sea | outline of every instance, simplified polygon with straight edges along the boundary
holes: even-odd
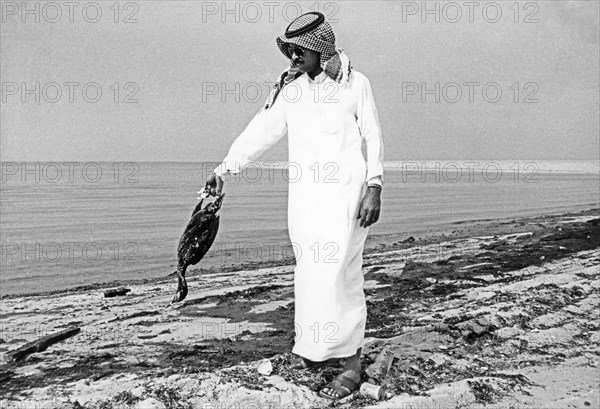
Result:
[[[2,162],[0,193],[0,296],[37,293],[121,280],[156,279],[170,274],[176,269],[178,241],[198,200],[197,191],[203,187],[207,174],[212,172],[217,163],[133,162]],[[600,164],[598,160],[408,160],[385,163],[380,220],[368,230],[370,238],[396,237],[401,239],[427,232],[446,229],[459,222],[510,218],[600,208]],[[220,227],[214,244],[204,259],[195,268],[216,271],[223,267],[290,259],[293,255],[287,229],[287,188],[298,176],[293,164],[282,162],[253,163],[239,174],[226,180]],[[320,165],[312,176],[335,181],[335,168]]]

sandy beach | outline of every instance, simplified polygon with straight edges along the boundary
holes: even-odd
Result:
[[[368,303],[367,339],[363,361],[363,380],[386,386],[389,398],[380,402],[358,395],[344,404],[319,398],[316,392],[340,371],[335,368],[289,370],[293,340],[293,265],[249,264],[215,271],[190,270],[190,293],[183,303],[169,306],[177,284],[173,276],[150,281],[121,282],[25,296],[5,296],[1,301],[0,366],[0,408],[315,408],[336,407],[413,408],[600,408],[599,380],[600,208],[580,212],[513,219],[471,221],[454,224],[451,229],[416,236],[392,235],[371,238],[364,259],[365,287]],[[70,329],[78,333],[39,352],[15,356],[15,351],[47,336]],[[131,290],[122,296],[105,298],[104,291],[121,286]]]

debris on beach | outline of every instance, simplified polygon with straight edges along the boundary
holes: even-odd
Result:
[[[119,287],[121,288],[105,290],[107,291],[104,292],[104,297],[108,298],[112,297],[123,296],[131,292],[131,289],[123,287]]]
[[[397,355],[398,352],[394,351],[392,347],[385,346],[382,351],[378,353],[374,363],[369,366],[365,371],[366,375],[370,377],[372,382],[376,382],[384,380],[387,376],[394,360],[395,359],[401,359],[401,355]]]
[[[368,306],[362,380],[387,388],[384,407],[466,407],[490,405],[494,407],[599,407],[597,376],[600,363],[598,325],[600,297],[600,218],[596,209],[583,214],[545,216],[475,225],[471,230],[462,225],[460,235],[421,239],[418,244],[398,242],[364,255],[365,290]],[[144,401],[169,408],[211,406],[325,408],[333,404],[318,397],[317,392],[340,372],[340,365],[302,370],[291,369],[294,333],[293,282],[292,268],[269,268],[216,275],[200,279],[205,292],[176,309],[156,309],[157,302],[169,301],[163,291],[146,291],[146,287],[168,289],[170,282],[135,287],[136,298],[124,297],[110,301],[110,310],[102,310],[97,297],[85,293],[3,300],[8,312],[4,328],[22,324],[39,325],[42,319],[64,328],[76,316],[83,333],[65,347],[61,344],[21,361],[12,361],[0,367],[0,380],[8,400],[16,402],[59,401],[74,408],[131,408]],[[4,330],[0,350],[19,346],[27,336]],[[375,400],[356,394],[343,407],[357,408],[378,405]],[[43,301],[44,317],[37,310]]]
[[[267,359],[260,362],[257,368],[257,371],[262,375],[269,376],[273,371],[273,366],[269,359]]]
[[[45,350],[52,345],[78,334],[81,329],[77,327],[75,327],[42,337],[17,349],[7,353],[7,357],[8,361],[16,361],[22,359],[28,355],[33,353],[45,351]]]

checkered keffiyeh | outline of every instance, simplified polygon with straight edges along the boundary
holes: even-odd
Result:
[[[297,69],[297,65],[291,60],[292,56],[290,52],[290,44],[294,44],[299,46],[320,53],[320,65],[328,76],[340,84],[346,84],[349,80],[352,68],[348,57],[342,49],[336,49],[335,44],[335,36],[330,24],[324,20],[322,13],[312,12],[300,16],[291,23],[288,27],[285,34],[276,39],[277,44],[282,53],[288,58],[290,58],[290,68],[281,75],[270,96],[265,108],[272,106],[280,90],[286,85],[302,74]],[[296,35],[292,33],[316,22],[321,17],[323,21],[315,27],[308,31]]]
[[[335,36],[330,24],[324,21],[313,29],[307,32],[294,36],[289,37],[285,34],[277,38],[277,44],[281,51],[286,57],[291,58],[289,43],[292,43],[311,50],[320,53],[320,62],[322,66],[331,58],[335,55],[336,51],[335,46]],[[300,29],[317,20],[319,14],[315,13],[307,13],[294,20],[289,26],[286,32],[295,31]],[[295,65],[292,61],[290,66],[295,67]]]

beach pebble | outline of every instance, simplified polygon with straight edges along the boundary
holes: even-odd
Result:
[[[264,360],[259,364],[257,369],[259,373],[263,375],[268,376],[272,373],[273,369],[272,363],[268,360]]]
[[[166,409],[166,405],[160,401],[154,398],[148,398],[144,400],[139,402],[136,406],[137,408],[142,409]]]

